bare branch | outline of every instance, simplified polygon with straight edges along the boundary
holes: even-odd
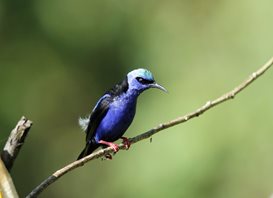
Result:
[[[3,161],[8,171],[10,171],[17,156],[22,146],[30,128],[31,128],[32,122],[23,116],[18,122],[15,128],[12,130],[8,139],[1,154],[1,158]]]
[[[17,198],[18,196],[18,195],[15,188],[12,180],[2,160],[0,158],[0,198]]]
[[[267,70],[272,66],[273,62],[273,56],[268,62],[255,72],[239,85],[229,92],[228,92],[212,101],[209,101],[198,109],[194,111],[183,116],[162,124],[146,132],[134,137],[130,139],[131,145],[145,139],[149,138],[153,135],[163,130],[182,123],[187,121],[202,114],[213,107],[221,103],[233,98],[244,89],[253,82]],[[67,173],[78,167],[82,166],[89,161],[99,158],[109,153],[113,152],[112,148],[108,148],[102,149],[83,158],[77,161],[71,163],[55,172],[32,191],[26,198],[36,197],[51,184]],[[125,149],[125,146],[123,144],[119,144],[120,149]]]

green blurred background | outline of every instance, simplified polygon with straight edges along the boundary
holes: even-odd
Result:
[[[153,1],[73,0],[0,0],[0,146],[3,146],[11,130],[22,115],[33,120],[34,124],[12,171],[12,175],[19,194],[23,197],[44,179],[56,170],[75,159],[84,146],[84,135],[77,123],[78,118],[89,113],[97,100],[105,91],[123,78],[127,72],[135,68],[144,67],[152,71],[157,81],[169,90],[169,94],[164,94],[157,90],[151,90],[140,96],[136,117],[126,135],[131,137],[145,131],[158,124],[194,110],[202,105],[208,100],[215,98],[237,85],[273,55],[272,37],[273,33],[273,0],[243,1],[228,0],[212,1],[191,0]],[[130,151],[117,154],[112,161],[96,160],[68,174],[47,189],[40,197],[176,197],[199,198],[255,198],[269,197],[273,192],[273,93],[272,89],[273,71],[271,70],[232,101],[221,105],[198,118],[181,125],[171,128],[153,137],[153,142],[143,141],[131,147]]]

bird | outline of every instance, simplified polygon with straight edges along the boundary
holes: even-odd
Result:
[[[162,86],[155,81],[152,73],[146,69],[140,68],[130,71],[125,77],[122,81],[109,90],[105,92],[103,96],[99,99],[92,111],[90,115],[85,118],[79,118],[79,124],[86,134],[86,143],[85,147],[80,154],[77,159],[78,160],[90,154],[94,151],[101,146],[104,148],[109,146],[113,149],[114,153],[118,152],[119,148],[117,144],[113,142],[119,139],[122,139],[124,144],[127,149],[131,146],[128,138],[124,137],[124,134],[131,124],[134,118],[136,111],[137,100],[139,95],[146,90],[150,88],[156,88],[165,92],[168,91]],[[111,154],[108,158],[112,159]]]

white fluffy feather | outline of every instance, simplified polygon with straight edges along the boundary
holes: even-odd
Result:
[[[80,116],[79,120],[79,124],[81,128],[82,128],[85,132],[87,128],[89,123],[89,116],[87,117],[81,118]]]

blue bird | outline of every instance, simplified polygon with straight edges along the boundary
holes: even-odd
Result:
[[[92,111],[91,115],[86,118],[80,118],[79,123],[80,125],[86,133],[86,146],[80,154],[78,160],[92,153],[96,149],[100,146],[104,147],[109,146],[113,148],[114,152],[118,152],[118,145],[113,143],[115,141],[119,139],[123,139],[123,143],[129,148],[130,144],[127,138],[123,136],[126,131],[132,122],[134,118],[136,109],[137,99],[140,94],[144,91],[150,88],[157,88],[163,91],[167,92],[167,90],[162,86],[156,83],[153,76],[151,72],[145,69],[137,69],[128,73],[124,80],[116,85],[108,91],[100,98]]]

